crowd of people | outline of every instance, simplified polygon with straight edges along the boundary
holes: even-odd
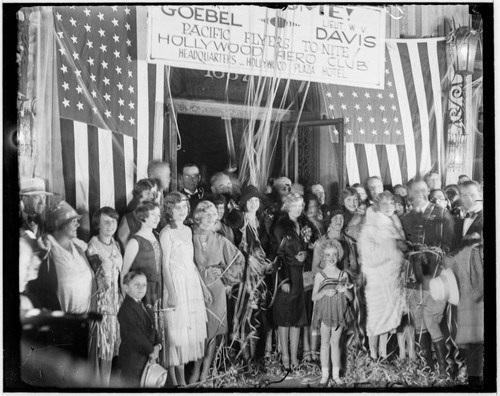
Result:
[[[93,236],[87,243],[76,236],[81,215],[64,200],[46,208],[47,193],[43,179],[21,179],[21,226],[20,283],[22,320],[34,316],[29,312],[60,312],[72,315],[100,314],[99,318],[90,318],[87,361],[100,386],[139,387],[146,363],[156,361],[168,371],[170,386],[202,383],[210,378],[216,352],[221,346],[230,350],[229,357],[250,362],[278,355],[284,372],[293,373],[302,361],[319,362],[321,369],[320,387],[340,380],[346,369],[341,358],[348,345],[365,350],[375,362],[389,358],[388,339],[395,333],[400,359],[422,357],[431,370],[446,378],[457,375],[452,353],[465,359],[470,386],[481,384],[483,369],[483,326],[482,185],[462,175],[456,184],[443,187],[441,175],[434,173],[412,179],[406,185],[384,186],[379,176],[345,188],[337,199],[327,202],[323,185],[296,186],[286,177],[271,179],[267,191],[261,192],[251,184],[240,189],[232,175],[221,172],[212,175],[209,186],[203,186],[199,166],[187,163],[182,169],[180,190],[169,192],[170,166],[157,160],[148,166],[148,179],[138,180],[126,213],[117,213],[112,207],[103,207],[91,214]]]

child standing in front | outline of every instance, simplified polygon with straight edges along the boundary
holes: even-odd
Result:
[[[118,318],[120,325],[121,344],[119,349],[118,366],[121,370],[122,382],[125,387],[132,387],[136,388],[140,387],[140,380],[145,367],[149,359],[154,360],[158,359],[159,352],[162,348],[161,341],[154,324],[154,315],[151,309],[143,304],[142,300],[147,291],[147,279],[144,273],[137,271],[131,271],[124,276],[123,283],[123,288],[126,294],[125,298],[118,313]]]
[[[339,375],[341,356],[340,340],[342,333],[349,325],[353,319],[352,309],[350,303],[353,299],[352,284],[347,273],[337,267],[343,255],[343,248],[337,240],[328,240],[323,246],[323,255],[324,269],[316,273],[312,295],[312,299],[315,304],[313,312],[312,326],[320,328],[321,340],[320,356],[322,371],[320,385],[326,386],[330,377],[329,369],[330,357],[332,362],[332,378],[335,382],[340,381]]]

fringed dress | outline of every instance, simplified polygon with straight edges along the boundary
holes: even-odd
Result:
[[[335,328],[339,327],[347,328],[353,320],[353,315],[351,305],[346,296],[345,293],[338,293],[332,296],[324,296],[315,303],[313,312],[312,325],[315,328],[320,328],[322,322],[327,326]],[[319,287],[319,291],[334,289],[340,284],[349,283],[349,279],[348,275],[345,271],[341,271],[337,278],[330,278],[322,271],[318,272],[323,278]]]
[[[119,288],[119,278],[123,263],[123,259],[117,243],[113,238],[110,245],[105,245],[95,235],[90,241],[88,245],[87,254],[91,263],[93,263],[92,257],[96,255],[99,257],[100,265],[93,268],[96,274],[97,286],[97,311],[104,316],[98,325],[98,335],[97,339],[98,351],[98,357],[103,360],[111,361],[118,354],[120,342],[120,331],[117,316],[120,306],[123,300]]]
[[[160,237],[161,241],[170,245],[170,272],[177,300],[177,304],[174,310],[165,310],[164,317],[167,336],[167,361],[169,366],[177,366],[203,358],[205,351],[205,341],[207,337],[207,318],[201,280],[193,259],[194,253],[191,230],[187,227],[180,229],[173,229],[169,225],[162,230]],[[168,291],[164,286],[164,305],[168,298]],[[163,271],[168,270],[163,267]]]

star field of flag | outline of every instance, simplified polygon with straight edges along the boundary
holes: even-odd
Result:
[[[131,6],[71,6],[71,7],[54,7],[54,17],[57,55],[58,89],[59,106],[61,118],[66,118],[135,137],[137,133],[137,72],[136,9]]]
[[[403,128],[391,63],[387,61],[388,54],[386,49],[385,76],[385,90],[370,89],[355,87],[339,86],[328,84],[323,87],[323,96],[328,118],[339,118],[343,117],[345,122],[344,126],[345,142],[352,143],[391,144],[400,145],[404,144]],[[338,131],[332,130],[334,134],[338,135]]]

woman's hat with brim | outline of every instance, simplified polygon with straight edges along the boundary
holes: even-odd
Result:
[[[47,226],[50,231],[54,231],[74,219],[81,219],[83,215],[79,215],[74,208],[65,201],[60,201],[49,208],[47,215]]]
[[[20,195],[27,195],[25,196],[34,195],[53,195],[53,193],[47,192],[46,189],[44,180],[40,178],[22,178],[20,181]]]
[[[167,380],[168,372],[162,366],[157,363],[147,364],[145,368],[141,377],[141,387],[146,388],[159,388],[163,387]]]
[[[458,305],[459,299],[459,290],[456,278],[452,270],[448,268],[445,268],[438,277],[431,279],[429,286],[429,290],[432,298],[437,301],[448,302],[454,305]]]
[[[244,211],[245,211],[245,206],[248,200],[255,197],[261,199],[262,199],[262,195],[255,186],[251,185],[248,185],[242,189],[241,194],[239,205],[240,209]]]

